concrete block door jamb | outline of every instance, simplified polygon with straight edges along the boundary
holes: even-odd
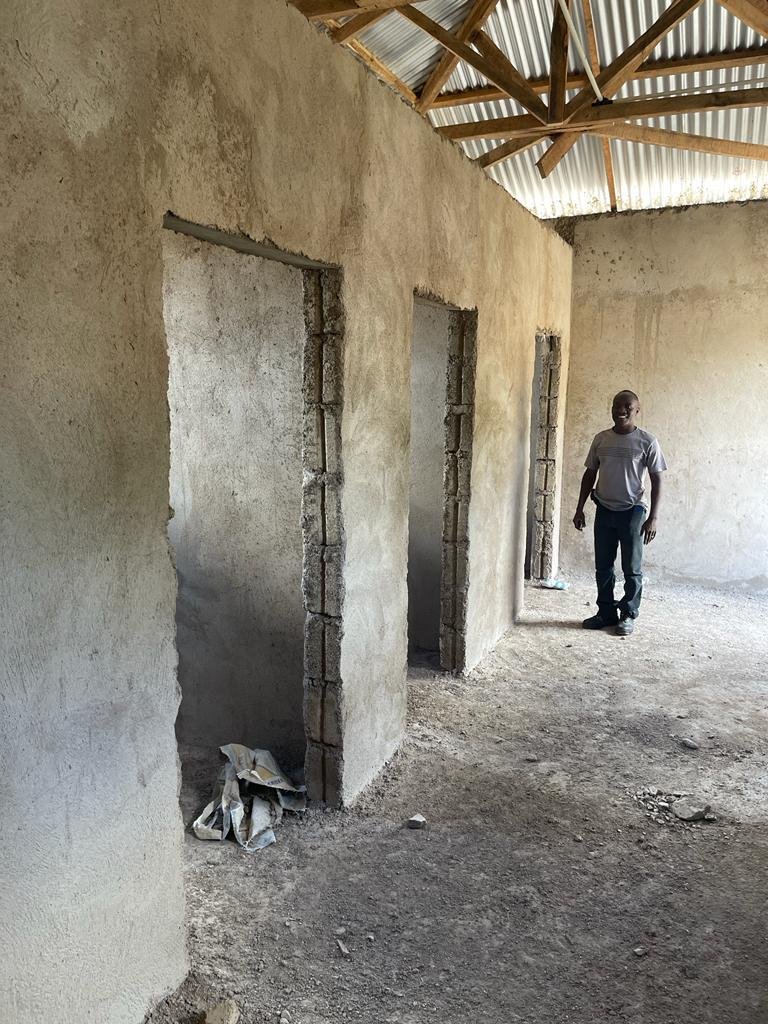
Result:
[[[477,310],[454,310],[451,315],[449,350],[446,380],[444,497],[441,568],[440,663],[444,670],[459,673],[465,670],[466,627],[469,539],[468,527],[474,419],[477,322]]]
[[[340,649],[343,630],[343,569],[345,549],[341,499],[343,476],[340,429],[343,397],[342,379],[344,318],[341,300],[342,271],[330,268],[304,270],[304,298],[305,340],[303,367],[303,475],[302,524],[304,549],[302,582],[306,617],[304,636],[304,716],[306,739],[305,777],[310,799],[332,806],[340,806],[343,796],[343,685],[340,676]]]

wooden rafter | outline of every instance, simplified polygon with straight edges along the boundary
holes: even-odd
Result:
[[[565,108],[568,52],[569,41],[568,26],[560,4],[557,0],[553,0],[554,5],[553,20],[550,43],[550,66],[548,106],[549,121],[558,122],[563,121]],[[569,0],[565,2],[570,7]]]
[[[546,120],[546,108],[540,99],[530,90],[525,81],[505,56],[482,32],[478,32],[475,41],[481,52],[477,52],[470,46],[412,5],[396,8],[400,14],[439,42],[447,49],[473,68],[531,111],[536,120],[542,123]]]
[[[601,71],[597,79],[597,83],[604,97],[610,98],[626,83],[635,71],[658,44],[672,29],[689,15],[704,0],[674,0],[658,19],[613,61]],[[594,96],[591,87],[586,87],[566,106],[566,119],[570,120],[579,116],[594,103]]]
[[[499,73],[507,74],[508,82],[517,87],[515,91],[511,91],[510,95],[519,102],[535,116],[544,122],[548,121],[548,111],[546,106],[528,85],[526,81],[514,67],[503,52],[490,38],[484,31],[480,30],[475,35],[475,45],[485,59],[494,66],[499,68]]]
[[[609,99],[620,89],[665,35],[696,8],[704,0],[674,0],[658,19],[597,76],[597,84],[604,98]],[[536,164],[543,178],[551,173],[562,159],[573,147],[578,139],[561,134]],[[591,84],[584,88],[566,106],[565,119],[569,121],[578,118],[593,104],[594,94]]]
[[[600,74],[600,62],[592,9],[591,0],[581,0],[584,19],[587,51],[593,74]],[[617,209],[617,199],[614,168],[610,140],[602,137],[601,144],[606,180],[608,190],[610,207],[613,212]]]
[[[732,68],[754,66],[768,63],[768,46],[763,46],[692,57],[672,58],[644,62],[631,76],[630,81],[649,79],[703,71],[727,70]],[[481,86],[438,95],[431,105],[431,109],[436,109],[503,100],[506,94],[494,86]],[[569,73],[566,82],[566,90],[580,89],[588,84],[587,76],[580,72]],[[549,92],[549,78],[528,79],[528,84],[536,94]]]
[[[374,54],[358,40],[354,38],[350,38],[343,44],[351,50],[382,80],[389,84],[404,96],[412,105],[416,104],[417,98],[414,92],[398,77]],[[326,23],[333,33],[341,27],[340,23],[332,19],[328,19]]]
[[[649,97],[639,100],[621,100],[608,105],[593,107],[576,121],[565,123],[555,128],[559,132],[582,132],[592,127],[629,120],[722,109],[745,107],[759,107],[768,105],[768,87],[747,88],[680,96],[665,96]],[[531,115],[519,115],[440,127],[439,131],[446,137],[455,140],[480,139],[512,139],[538,132],[544,137],[552,131],[552,127],[542,126]]]
[[[385,17],[390,12],[386,10],[382,11],[378,11],[374,10],[360,14],[350,18],[343,24],[333,30],[331,34],[335,43],[343,43],[352,38],[368,27]]]
[[[421,112],[426,111],[438,95],[443,86],[458,65],[460,58],[451,51],[446,50],[431,73],[420,93],[417,109]],[[497,4],[499,0],[476,0],[462,24],[456,31],[456,37],[465,42],[471,43],[476,33],[484,24]]]
[[[339,17],[349,15],[357,15],[363,12],[370,12],[374,10],[390,10],[402,5],[403,0],[360,0],[356,2],[352,0],[293,0],[293,5],[308,18],[322,18]]]
[[[721,4],[732,14],[750,27],[760,35],[768,38],[768,0],[720,0]]]
[[[536,145],[543,137],[539,134],[534,134],[500,144],[479,157],[475,161],[480,167],[487,168],[521,153]]]
[[[638,125],[616,124],[593,129],[590,133],[609,139],[613,139],[682,150],[702,152],[729,157],[744,158],[768,161],[768,146],[745,142],[729,140]]]

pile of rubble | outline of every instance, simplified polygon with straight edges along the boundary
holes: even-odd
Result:
[[[647,818],[659,824],[673,827],[680,822],[690,823],[698,821],[716,822],[717,818],[709,804],[702,800],[696,799],[692,794],[683,792],[667,792],[655,787],[638,789],[632,795],[636,802],[645,810]]]

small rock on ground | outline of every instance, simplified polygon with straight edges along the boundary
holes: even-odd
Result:
[[[205,1024],[236,1024],[240,1019],[240,1011],[236,1003],[231,999],[226,999],[207,1012],[205,1019]]]
[[[711,809],[710,805],[690,797],[683,797],[674,801],[672,805],[672,810],[675,816],[681,820],[686,821],[694,821],[704,819]]]

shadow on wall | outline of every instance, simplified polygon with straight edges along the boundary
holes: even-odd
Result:
[[[303,717],[303,640],[305,615],[302,597],[302,358],[304,335],[302,270],[171,232],[164,237],[166,330],[169,353],[169,402],[171,421],[170,495],[174,516],[168,525],[178,573],[177,640],[182,701],[177,730],[181,742],[214,747],[232,741],[271,748],[287,768],[303,765],[305,748]]]

